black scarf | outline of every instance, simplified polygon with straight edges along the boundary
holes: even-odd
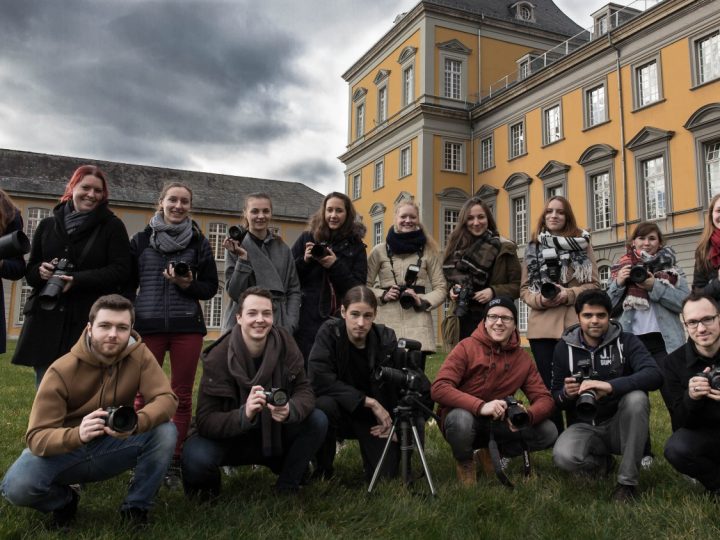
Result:
[[[92,216],[97,214],[96,210],[99,206],[92,210],[87,212],[81,212],[75,211],[72,200],[68,200],[63,210],[63,219],[66,231],[69,236],[72,236],[74,232],[82,227],[88,220]]]
[[[396,232],[394,227],[391,227],[387,235],[386,240],[387,244],[393,254],[398,254],[417,253],[423,250],[427,240],[424,231],[421,229],[409,232],[401,233]]]

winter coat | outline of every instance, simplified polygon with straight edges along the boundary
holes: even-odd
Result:
[[[174,253],[164,254],[149,245],[152,229],[149,225],[144,231],[135,234],[131,240],[130,249],[132,261],[132,274],[130,282],[130,289],[126,295],[135,302],[135,329],[142,335],[162,333],[196,333],[207,334],[203,313],[199,301],[212,299],[218,293],[218,278],[215,260],[208,241],[202,234],[198,226],[193,221],[193,232],[191,241],[185,249]],[[182,261],[188,263],[193,273],[193,280],[185,290],[165,278],[163,272],[171,261]]]
[[[522,265],[522,286],[520,290],[520,299],[530,307],[526,335],[527,339],[559,339],[567,327],[579,323],[574,307],[576,298],[582,291],[595,288],[600,288],[597,267],[592,246],[587,247],[587,254],[592,264],[592,281],[580,284],[572,275],[566,287],[567,291],[567,300],[565,305],[547,308],[541,304],[541,293],[534,293],[529,290],[530,282],[526,261]]]
[[[682,302],[690,293],[689,287],[682,269],[678,268],[679,272],[678,279],[674,286],[664,281],[655,279],[652,290],[648,291],[648,296],[665,344],[666,352],[673,351],[685,343],[685,331],[679,316],[682,310]],[[623,303],[627,286],[619,286],[614,278],[610,283],[607,292],[614,306]],[[618,321],[626,332],[633,333],[633,322],[636,311],[635,309],[624,310]]]
[[[305,263],[304,257],[306,242],[314,242],[312,233],[306,230],[297,240],[291,249],[294,258],[301,287],[302,297],[299,326],[294,335],[296,341],[304,357],[308,358],[318,330],[322,324],[339,309],[342,298],[349,289],[357,285],[365,285],[367,277],[367,257],[364,244],[358,231],[351,237],[333,242],[329,245],[338,258],[329,269],[325,269],[314,258]],[[334,291],[334,304],[332,300]]]
[[[609,382],[612,387],[612,393],[598,401],[598,410],[595,422],[600,423],[612,417],[616,413],[620,399],[629,392],[639,390],[647,392],[659,389],[663,381],[662,375],[654,359],[639,339],[632,334],[624,332],[618,322],[610,321],[608,330],[598,347],[591,351],[581,340],[581,329],[579,324],[569,327],[556,346],[553,359],[552,394],[558,407],[570,411],[570,415],[574,417],[575,400],[567,397],[564,391],[564,379],[579,371],[578,363],[589,360],[593,379]]]
[[[281,291],[272,290],[273,296],[273,321],[276,326],[286,328],[292,335],[298,327],[300,311],[301,297],[300,283],[291,250],[283,240],[269,232],[262,244],[262,251],[267,257],[270,264],[276,269],[278,277],[282,280],[284,287]],[[264,287],[264,276],[256,274],[251,256],[246,260],[241,259],[234,253],[226,251],[225,280],[226,290],[231,300],[224,317],[222,332],[230,330],[236,323],[235,315],[238,307],[238,300],[241,294],[250,287],[255,286]],[[244,247],[249,242],[255,242],[248,233],[243,240]]]
[[[694,400],[689,397],[689,380],[696,375],[703,372],[707,367],[720,366],[720,351],[712,358],[703,357],[697,350],[693,341],[688,339],[687,343],[674,351],[664,359],[662,368],[664,377],[662,392],[663,397],[670,414],[673,432],[679,428],[698,429],[709,427],[716,428],[720,427],[720,403],[707,398]]]
[[[712,297],[716,300],[720,300],[720,281],[718,278],[718,268],[707,268],[705,265],[699,266],[696,260],[694,268],[692,288],[694,291],[704,295]]]
[[[19,280],[25,275],[26,264],[23,255],[11,258],[3,259],[0,268],[0,354],[6,352],[6,332],[7,326],[5,318],[5,311],[3,286],[2,279],[13,280]],[[0,233],[0,236],[10,235],[14,232],[23,230],[23,221],[19,210],[13,220],[9,223],[7,228],[4,232]]]
[[[480,324],[470,337],[462,340],[448,355],[440,368],[432,385],[432,397],[439,405],[438,412],[444,422],[447,413],[454,408],[463,408],[477,417],[486,402],[513,396],[520,388],[530,401],[528,412],[533,426],[549,418],[554,408],[552,397],[542,381],[536,366],[529,354],[520,347],[519,333],[515,331],[506,345],[498,344],[490,338],[484,325]]]
[[[30,415],[26,438],[28,447],[36,456],[51,456],[71,452],[85,444],[80,440],[79,427],[83,418],[97,409],[123,405],[133,407],[136,394],[144,395],[145,405],[138,412],[137,433],[147,432],[162,423],[170,421],[176,410],[178,401],[166,376],[150,351],[142,342],[140,336],[133,331],[126,349],[114,359],[108,359],[97,356],[89,349],[87,331],[84,331],[70,352],[55,361],[48,369],[37,391]]]
[[[128,279],[131,267],[127,231],[122,221],[111,212],[106,202],[99,205],[82,225],[70,237],[66,231],[64,221],[64,207],[70,202],[62,202],[55,207],[52,215],[42,220],[36,229],[27,266],[26,281],[34,289],[24,307],[25,322],[11,363],[41,368],[50,365],[54,360],[67,353],[80,336],[87,323],[91,305],[102,295],[121,292]],[[56,258],[68,260],[77,266],[69,273],[74,278],[70,289],[61,295],[57,306],[52,310],[41,309],[36,297],[48,282],[40,277],[39,270],[42,262],[49,262]],[[77,264],[95,228],[99,230],[81,265]]]
[[[379,306],[376,321],[394,329],[397,335],[403,338],[416,340],[422,342],[422,350],[434,353],[436,349],[435,332],[431,311],[443,303],[447,294],[446,284],[442,270],[442,262],[439,254],[426,251],[420,260],[420,270],[415,285],[424,288],[426,292],[417,294],[424,302],[418,307],[403,309],[398,300],[385,303],[381,300],[383,293],[393,285],[404,285],[404,277],[408,267],[418,262],[418,253],[392,254],[392,264],[388,255],[386,242],[374,247],[368,258],[368,268],[367,285],[372,288],[378,299]]]

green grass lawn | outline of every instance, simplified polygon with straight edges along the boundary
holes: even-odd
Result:
[[[142,534],[147,538],[318,538],[479,538],[483,539],[560,538],[656,539],[661,538],[718,538],[718,504],[705,497],[701,488],[694,486],[674,472],[662,457],[662,447],[670,432],[668,415],[657,392],[653,394],[651,426],[656,465],[641,474],[641,498],[635,505],[623,506],[608,501],[614,478],[593,481],[566,476],[553,468],[550,451],[533,454],[534,477],[525,482],[521,478],[521,463],[511,463],[511,478],[517,483],[514,492],[502,487],[495,478],[481,478],[476,488],[466,489],[457,486],[453,458],[436,425],[430,424],[427,430],[426,453],[439,496],[431,498],[424,478],[410,491],[395,482],[381,482],[372,494],[367,496],[357,444],[350,440],[336,460],[337,477],[331,481],[312,484],[298,498],[276,498],[270,490],[275,478],[268,470],[243,467],[235,476],[223,478],[223,492],[218,504],[198,506],[185,499],[181,491],[159,490],[150,528]],[[24,447],[23,437],[34,392],[32,369],[10,365],[7,353],[0,356],[0,380],[4,381],[0,399],[0,475],[4,473]],[[104,539],[128,537],[119,524],[117,510],[126,490],[129,472],[113,480],[84,487],[77,522],[71,538]],[[0,539],[62,537],[46,529],[47,518],[32,510],[12,507],[0,502]],[[442,358],[437,355],[428,362],[429,376],[434,377]]]

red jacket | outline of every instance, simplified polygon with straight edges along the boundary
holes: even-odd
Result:
[[[444,421],[445,416],[452,408],[463,408],[478,416],[482,407],[486,402],[511,396],[520,388],[530,401],[531,405],[527,407],[532,425],[536,425],[549,417],[553,410],[554,404],[551,394],[545,386],[530,355],[519,346],[519,336],[516,330],[506,345],[501,346],[490,339],[482,323],[471,336],[461,341],[446,358],[437,375],[431,389],[432,399],[439,404],[438,412]]]

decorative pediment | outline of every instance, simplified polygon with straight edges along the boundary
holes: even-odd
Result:
[[[597,144],[589,147],[582,153],[578,160],[578,164],[585,166],[600,160],[613,158],[617,153],[618,151],[612,147],[606,144]]]
[[[401,64],[405,62],[416,55],[417,47],[407,46],[402,51],[397,61]]]
[[[482,200],[495,198],[499,192],[499,189],[486,184],[484,184],[476,191],[475,196],[481,198]]]
[[[514,173],[508,177],[503,186],[506,191],[510,191],[515,189],[520,188],[526,187],[530,185],[532,181],[532,177],[525,173],[520,172],[518,173]]]
[[[684,127],[688,130],[692,131],[704,127],[720,123],[720,103],[712,103],[702,107],[693,113],[685,124]]]
[[[438,48],[452,52],[457,53],[469,55],[472,51],[463,44],[457,39],[453,39],[436,45]]]
[[[460,201],[463,202],[470,198],[469,194],[462,189],[452,187],[454,188],[446,188],[436,195],[439,199]]]
[[[390,74],[390,70],[382,69],[380,69],[377,74],[373,81],[375,85],[376,85],[387,79]]]
[[[631,150],[635,150],[643,147],[652,144],[669,140],[674,135],[675,131],[668,131],[648,126],[644,126],[627,144],[626,147]]]
[[[550,160],[537,174],[540,179],[544,180],[559,174],[566,173],[570,169],[570,165],[565,164],[554,160]]]
[[[516,19],[521,20],[527,22],[535,22],[535,5],[528,1],[522,0],[511,5],[510,8],[514,14]]]
[[[353,102],[355,102],[359,100],[364,97],[367,93],[367,88],[361,87],[357,89],[356,89],[352,97]]]
[[[384,204],[377,202],[379,203],[375,203],[370,207],[369,212],[370,216],[375,217],[384,214],[386,211],[386,207]]]
[[[406,191],[401,191],[394,201],[394,205],[396,206],[402,202],[413,202],[414,198],[412,194]]]

